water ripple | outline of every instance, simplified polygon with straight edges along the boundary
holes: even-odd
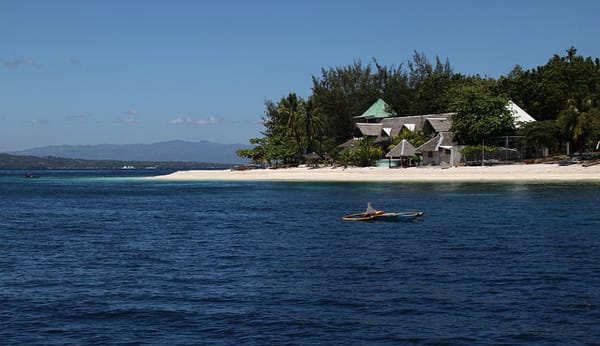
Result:
[[[26,183],[21,180],[0,178],[0,238],[0,343],[36,345],[123,344],[218,344],[373,344],[378,345],[595,344],[600,338],[600,233],[600,219],[594,208],[600,198],[599,185],[366,184],[218,183],[153,183],[122,179],[75,179],[70,177]],[[427,211],[425,217],[418,223],[350,223],[339,220],[341,215],[364,208],[365,200],[387,209]]]

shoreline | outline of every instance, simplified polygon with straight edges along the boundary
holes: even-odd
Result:
[[[188,181],[270,181],[325,182],[458,182],[600,182],[600,165],[584,167],[580,164],[561,166],[557,164],[516,164],[512,165],[452,167],[442,168],[438,166],[426,167],[395,168],[369,167],[364,168],[354,167],[332,167],[310,168],[304,167],[276,169],[255,169],[242,171],[226,170],[201,170],[179,171],[166,175],[145,178],[153,180]]]

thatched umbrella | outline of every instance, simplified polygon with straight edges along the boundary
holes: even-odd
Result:
[[[393,148],[385,155],[389,160],[389,165],[391,168],[391,158],[400,158],[402,168],[403,166],[403,159],[407,157],[412,157],[416,155],[416,150],[414,146],[407,141],[408,140],[403,139],[400,143]]]
[[[318,161],[322,159],[322,157],[318,154],[314,152],[312,152],[304,155],[304,159],[305,158],[307,162],[311,162],[313,166],[316,166]]]

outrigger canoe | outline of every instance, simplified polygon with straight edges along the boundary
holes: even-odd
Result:
[[[349,214],[342,217],[342,220],[353,221],[405,221],[412,220],[421,216],[425,213],[421,211],[399,212],[392,212],[376,211],[375,213],[371,214],[363,212],[361,213]]]

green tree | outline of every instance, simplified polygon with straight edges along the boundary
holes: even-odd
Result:
[[[352,149],[345,149],[340,152],[337,156],[337,161],[342,163],[345,167],[352,165],[356,162],[356,156],[357,151]]]
[[[478,162],[482,163],[486,155],[497,152],[499,148],[495,146],[493,146],[478,144],[480,145],[467,145],[462,148],[459,152],[464,156],[467,161]]]
[[[320,78],[313,76],[313,91],[311,99],[313,103],[313,112],[322,122],[324,137],[333,139],[334,143],[340,143],[351,137],[354,124],[352,117],[360,114],[372,104],[379,96],[376,83],[373,78],[372,68],[369,64],[365,66],[358,60],[352,65],[342,68],[322,69]]]
[[[452,116],[452,125],[451,130],[456,140],[460,143],[467,145],[477,145],[482,143],[486,137],[487,138],[501,135],[512,132],[514,128],[513,116],[506,107],[508,100],[504,97],[493,95],[486,83],[463,86],[454,99],[451,105],[451,110],[457,113]]]
[[[294,140],[294,150],[296,154],[295,160],[301,160],[305,151],[304,142],[306,142],[303,131],[304,131],[303,121],[306,121],[307,114],[305,101],[294,93],[290,93],[286,98],[282,98],[279,103],[277,108],[277,112],[285,123],[287,132]]]
[[[526,152],[526,156],[530,153],[536,157],[540,157],[542,153],[543,149],[547,149],[550,155],[558,154],[560,147],[560,142],[561,134],[559,126],[555,120],[545,120],[526,123],[524,124],[518,129],[517,134],[522,137],[520,145]]]
[[[269,163],[267,152],[266,148],[267,148],[267,138],[252,138],[248,141],[255,146],[251,149],[241,149],[236,151],[236,154],[240,157],[248,158],[254,163]]]
[[[265,137],[251,139],[250,142],[256,146],[252,149],[237,151],[238,156],[250,158],[254,162],[297,164],[304,161],[304,155],[313,145],[321,130],[320,121],[310,110],[310,103],[299,97],[293,92],[276,103],[270,100],[265,102],[266,107],[263,124],[266,130],[262,133]]]
[[[256,153],[260,153],[263,160],[270,164],[275,163],[280,163],[289,164],[294,163],[298,155],[297,142],[293,132],[289,128],[290,123],[289,118],[289,112],[284,111],[283,103],[288,101],[284,98],[278,103],[269,100],[265,102],[266,109],[263,118],[263,125],[266,129],[262,133],[265,137],[251,139],[251,143],[257,146],[253,149]],[[239,154],[247,155],[252,154],[252,152],[240,152]]]
[[[374,145],[373,139],[369,138],[365,138],[359,141],[357,146],[356,153],[356,165],[363,167],[371,166],[374,165],[375,161],[381,158],[383,154],[382,149],[378,146]]]
[[[600,135],[600,109],[595,104],[594,100],[589,97],[580,102],[571,99],[567,108],[559,114],[557,122],[564,136],[573,143],[575,150],[582,153],[590,149],[597,142]]]
[[[337,157],[337,161],[342,162],[344,166],[351,165],[363,167],[366,167],[374,165],[375,161],[381,158],[383,154],[382,148],[374,144],[372,138],[365,138],[359,141],[358,140],[356,147],[351,149],[349,148],[342,150]]]
[[[407,74],[403,69],[403,64],[401,64],[397,67],[393,65],[390,67],[382,66],[375,61],[376,70],[373,77],[377,86],[378,93],[380,93],[379,97],[386,101],[392,110],[396,111],[399,114],[411,114],[411,106],[414,93],[409,86],[409,78]]]
[[[600,90],[600,63],[590,57],[586,58],[577,54],[577,49],[573,47],[567,49],[565,56],[554,55],[545,65],[526,71],[517,65],[508,75],[500,78],[499,83],[501,89],[511,99],[525,109],[537,120],[556,120],[561,112],[569,108],[569,100],[582,100],[588,97],[597,97]]]
[[[405,139],[412,145],[416,148],[420,146],[426,142],[428,138],[420,131],[411,131],[405,128],[397,135],[393,137],[392,142],[388,147],[388,151],[392,149],[397,145],[404,139]]]
[[[422,114],[442,112],[447,111],[448,105],[446,97],[446,91],[452,86],[454,72],[447,58],[444,64],[437,56],[435,67],[430,63],[425,54],[415,51],[413,55],[413,60],[408,62],[409,71],[409,85],[412,90],[412,101],[411,114]]]
[[[305,129],[305,139],[306,137],[305,153],[312,152],[323,152],[322,143],[322,122],[314,110],[312,99],[309,99],[306,103],[306,110],[303,115],[303,119],[302,119]]]

